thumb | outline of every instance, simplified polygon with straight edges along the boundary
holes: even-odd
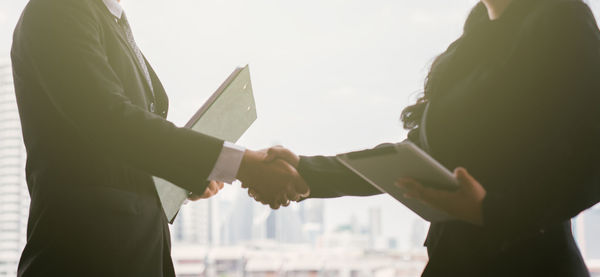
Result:
[[[264,159],[265,162],[271,162],[279,158],[280,155],[281,157],[281,154],[279,150],[272,147],[267,150],[267,155]]]
[[[476,183],[476,180],[468,173],[466,169],[462,167],[459,167],[455,169],[454,173],[460,185],[467,186],[473,186],[474,183]]]
[[[267,151],[267,155],[265,159],[265,161],[269,162],[278,159],[283,159],[283,160],[288,162],[289,158],[286,149],[281,146],[277,145],[279,146],[274,146],[268,149]]]

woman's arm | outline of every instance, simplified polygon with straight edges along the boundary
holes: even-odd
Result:
[[[299,173],[310,187],[310,193],[309,198],[331,198],[345,196],[369,196],[383,193],[377,189],[343,165],[337,160],[335,156],[298,156],[289,150],[282,147],[275,147],[268,150],[270,156],[266,159],[273,159],[278,158],[283,159],[297,168]],[[418,145],[418,129],[410,131],[408,140]]]
[[[366,196],[380,194],[383,193],[377,189],[360,177],[352,172],[338,161],[335,156],[312,156],[314,157],[301,156],[297,170],[305,180],[311,189],[310,198],[330,198],[344,196]]]

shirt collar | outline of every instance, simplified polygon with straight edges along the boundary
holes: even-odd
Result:
[[[123,12],[123,8],[117,0],[103,0],[104,3],[109,11],[118,19],[120,19],[122,16]]]

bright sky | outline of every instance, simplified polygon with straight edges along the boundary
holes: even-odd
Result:
[[[258,119],[239,143],[254,149],[282,143],[300,154],[331,154],[371,147],[383,142],[398,142],[406,137],[399,121],[400,110],[416,99],[431,60],[459,35],[465,18],[476,0],[434,0],[420,1],[398,0],[308,0],[298,1],[252,0],[122,0],[138,44],[160,76],[171,99],[170,119],[181,126],[220,84],[237,65],[249,63],[258,110]],[[415,218],[408,210],[387,196],[365,198],[345,198],[327,201],[326,218],[329,229],[348,221],[353,213],[366,224],[367,208],[382,207],[384,234],[398,236],[401,242],[408,236],[408,225]],[[26,0],[1,0],[0,5],[0,58],[7,57],[12,29]],[[219,197],[231,197],[231,188]],[[593,2],[596,11],[600,6]]]

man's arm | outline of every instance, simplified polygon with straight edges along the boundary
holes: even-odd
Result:
[[[177,127],[170,122],[132,103],[128,97],[123,85],[109,64],[102,43],[100,26],[89,6],[89,1],[36,1],[31,3],[22,22],[21,30],[15,37],[21,58],[28,64],[57,111],[84,138],[110,155],[148,173],[170,181],[197,194],[201,194],[205,191],[207,178],[222,148],[223,141],[186,129]]]

